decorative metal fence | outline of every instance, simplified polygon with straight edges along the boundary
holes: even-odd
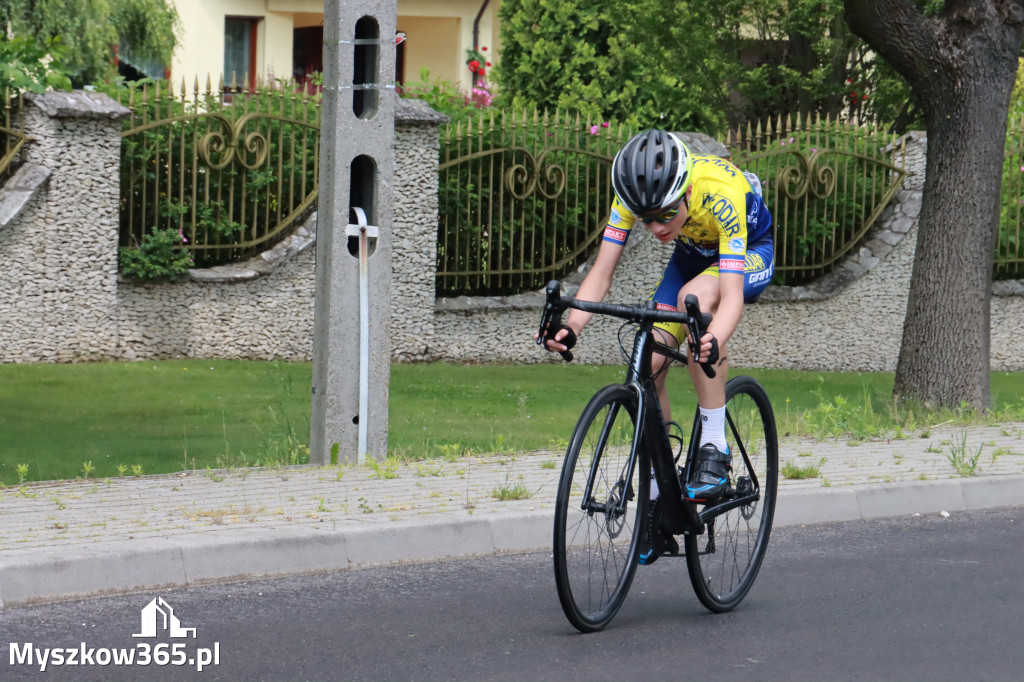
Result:
[[[895,143],[895,137],[887,136],[873,126],[853,126],[827,119],[798,117],[763,122],[729,134],[728,144],[732,150],[732,159],[740,168],[756,173],[763,183],[764,197],[773,216],[776,248],[775,283],[792,285],[807,283],[832,271],[858,245],[892,199],[905,178],[905,158]]]
[[[626,129],[597,127],[561,112],[552,117],[515,112],[446,128],[442,137],[437,282],[438,295],[502,295],[540,288],[549,278],[563,276],[584,262],[601,235],[612,196],[608,172],[613,155],[630,134]],[[776,223],[776,283],[802,284],[830,272],[860,242],[898,190],[905,175],[902,158],[893,158],[894,140],[869,127],[852,127],[825,119],[807,120],[786,118],[731,133],[729,140],[734,162],[762,178],[766,197]]]
[[[190,94],[183,81],[177,94],[165,82],[145,83],[143,87],[115,93],[119,101],[133,111],[122,131],[121,247],[136,248],[157,233],[175,232],[200,268],[249,258],[288,236],[292,227],[315,207],[318,185],[320,108],[318,99],[286,85],[244,84],[237,92],[208,86],[201,92],[197,80]]]
[[[16,160],[21,149],[29,140],[21,126],[21,115],[23,103],[21,94],[5,88],[3,92],[3,110],[0,114],[0,185],[13,174]]]
[[[439,188],[440,219],[438,237],[436,288],[438,296],[511,294],[542,287],[550,278],[563,276],[584,262],[599,238],[612,200],[609,167],[616,151],[630,135],[627,129],[583,122],[578,115],[522,112],[503,112],[462,125],[448,125],[442,134]]]
[[[121,246],[136,248],[150,235],[172,232],[191,253],[197,267],[207,267],[247,258],[287,237],[292,227],[315,207],[318,186],[320,99],[288,86],[244,85],[226,99],[224,87],[200,89],[197,81],[190,94],[183,82],[177,95],[166,83],[151,83],[115,94],[132,112],[122,132]],[[490,116],[444,127],[441,143],[436,291],[438,296],[511,294],[539,288],[551,277],[561,277],[581,266],[598,242],[612,198],[609,175],[610,160],[632,132],[619,126],[596,125],[566,113],[493,112]],[[874,127],[853,127],[837,121],[786,117],[730,133],[727,141],[736,164],[759,175],[776,225],[776,283],[802,284],[829,273],[859,244],[899,188],[905,176],[900,148]],[[1024,116],[1010,122],[1005,158],[1000,236],[995,261],[995,279],[1024,277],[1024,198]],[[21,99],[5,93],[0,130],[0,179],[27,139],[14,125]]]
[[[1004,160],[1000,210],[1000,226],[995,257],[994,279],[999,280],[1024,278],[1024,215],[1024,113],[1009,121]]]

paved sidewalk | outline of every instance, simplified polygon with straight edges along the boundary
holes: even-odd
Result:
[[[517,455],[496,455],[402,465],[391,479],[369,467],[297,467],[267,470],[200,471],[168,475],[37,484],[0,490],[0,608],[72,597],[265,576],[343,570],[361,566],[547,549],[550,545],[553,507],[562,453],[535,452]],[[938,427],[900,439],[849,444],[845,441],[783,440],[780,452],[782,462],[819,465],[820,477],[801,480],[781,479],[775,527],[802,524],[1024,505],[1024,423],[991,427]],[[947,457],[965,434],[967,454],[981,453],[974,476],[959,477]],[[495,494],[515,486],[526,488],[529,498],[502,502]]]

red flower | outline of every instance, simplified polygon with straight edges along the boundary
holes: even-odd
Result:
[[[493,64],[489,61],[485,63],[487,67],[491,67],[492,65]]]
[[[476,60],[471,60],[473,61],[468,62],[468,67],[471,72],[477,72],[480,67],[480,62]]]
[[[484,47],[481,47],[482,52],[483,51],[487,51],[488,48],[486,46],[482,46]]]

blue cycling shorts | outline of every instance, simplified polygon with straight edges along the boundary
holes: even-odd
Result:
[[[707,274],[715,277],[719,276],[718,255],[704,256],[683,243],[676,242],[674,251],[657,286],[648,299],[656,301],[658,309],[677,311],[678,295],[683,286],[698,275]],[[755,300],[769,284],[772,278],[774,263],[774,251],[773,242],[770,232],[757,242],[748,246],[745,257],[744,278],[744,301],[749,302]],[[666,331],[674,336],[679,344],[686,337],[681,324],[666,324],[658,323],[655,327]]]

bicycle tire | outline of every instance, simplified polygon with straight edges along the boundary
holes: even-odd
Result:
[[[649,476],[643,474],[638,460],[630,471],[630,455],[636,431],[637,401],[634,392],[622,385],[609,385],[598,391],[585,408],[576,426],[564,460],[556,501],[553,552],[556,585],[562,609],[572,625],[582,632],[592,632],[604,628],[617,613],[627,594],[637,567],[640,540],[649,496]],[[589,507],[584,509],[584,494],[592,471],[593,475]],[[621,512],[610,511],[624,496],[633,498]]]
[[[712,612],[720,613],[734,609],[749,592],[760,568],[771,533],[778,482],[778,447],[776,426],[770,401],[762,386],[751,376],[739,376],[729,380],[726,387],[727,439],[733,458],[733,485],[739,495],[742,487],[756,480],[760,491],[759,498],[750,504],[732,508],[708,520],[705,532],[699,536],[687,535],[684,540],[688,571],[693,588],[701,603]],[[750,468],[742,455],[743,450],[748,456]]]

